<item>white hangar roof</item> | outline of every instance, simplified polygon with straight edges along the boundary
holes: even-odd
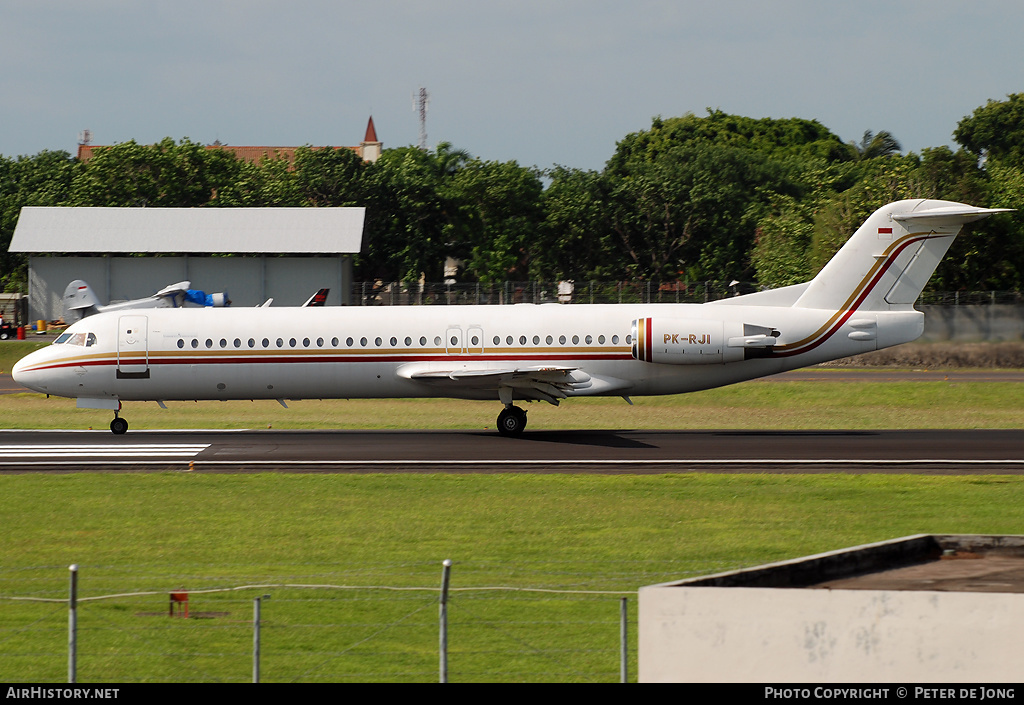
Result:
[[[356,253],[360,251],[365,213],[364,207],[311,208],[157,208],[23,207],[8,251],[32,253],[226,253],[325,254]]]

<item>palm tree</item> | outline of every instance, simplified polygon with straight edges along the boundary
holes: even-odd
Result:
[[[849,143],[851,150],[856,160],[862,161],[879,157],[891,156],[901,153],[902,149],[901,145],[891,133],[884,131],[874,134],[870,130],[866,130],[859,144],[853,141]]]
[[[434,167],[438,175],[444,177],[448,177],[452,176],[472,160],[472,155],[467,151],[463,149],[454,149],[452,144],[448,142],[440,142],[437,146],[434,155]]]

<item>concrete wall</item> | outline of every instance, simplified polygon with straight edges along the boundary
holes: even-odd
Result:
[[[62,296],[68,283],[78,278],[88,283],[103,303],[148,297],[163,287],[185,280],[191,281],[192,287],[209,293],[227,291],[234,306],[258,306],[272,296],[275,306],[299,306],[319,288],[330,287],[327,305],[347,304],[352,275],[350,257],[346,255],[301,257],[30,257],[29,288],[29,320],[53,320],[63,317]]]
[[[920,342],[944,342],[948,341],[967,342],[994,342],[1015,341],[1024,339],[1024,305],[978,305],[961,306],[917,306],[925,315],[925,327]]]
[[[1024,652],[1024,594],[848,590],[651,586],[639,591],[639,681],[644,682],[880,683],[1001,682],[1020,680],[1020,654]]]

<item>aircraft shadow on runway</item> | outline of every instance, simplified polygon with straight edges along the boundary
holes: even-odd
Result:
[[[549,431],[528,431],[514,440],[516,443],[529,442],[556,443],[560,444],[633,449],[654,449],[658,446],[621,435],[632,431],[598,430],[555,430]]]

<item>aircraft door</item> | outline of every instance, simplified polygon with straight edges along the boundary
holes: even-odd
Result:
[[[148,351],[148,317],[140,315],[128,315],[119,317],[118,328],[117,355],[118,362],[117,377],[122,379],[141,378],[149,378]]]
[[[462,328],[450,327],[446,330],[445,339],[446,354],[460,354],[464,352],[464,345],[465,343]]]

